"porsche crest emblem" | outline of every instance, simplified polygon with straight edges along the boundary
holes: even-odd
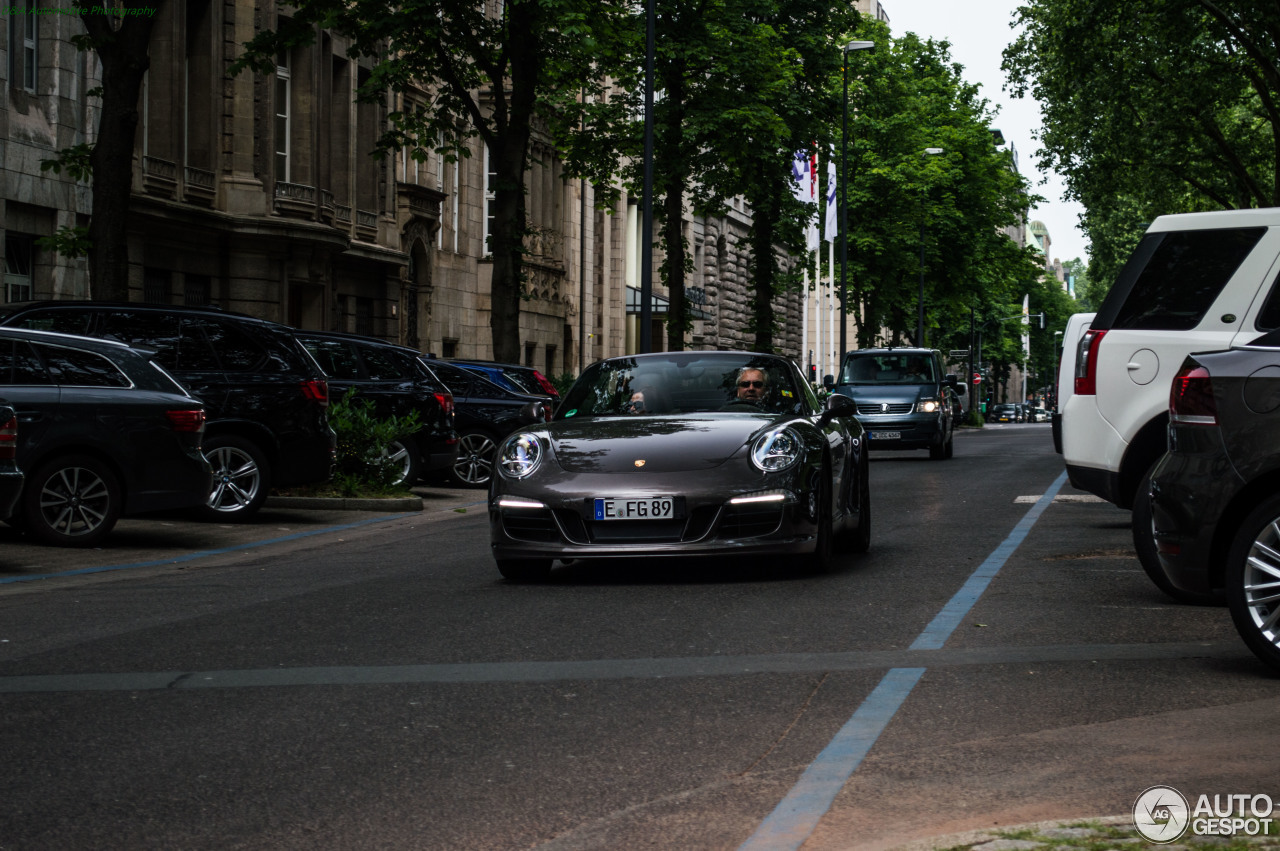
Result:
[[[638,459],[634,461],[634,466],[638,468],[645,466],[646,462],[644,459]]]

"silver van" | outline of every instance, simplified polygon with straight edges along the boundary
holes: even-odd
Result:
[[[957,376],[947,374],[940,351],[931,349],[894,347],[855,350],[845,353],[839,377],[827,388],[853,399],[857,405],[857,418],[867,432],[872,449],[928,450],[934,460],[950,459],[953,454],[954,426],[952,396],[960,391]]]

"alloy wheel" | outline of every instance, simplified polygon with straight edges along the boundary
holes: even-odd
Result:
[[[214,483],[208,502],[209,508],[221,513],[232,513],[242,511],[254,503],[262,488],[261,471],[254,457],[248,452],[236,445],[228,444],[206,451],[206,457],[213,469]]]

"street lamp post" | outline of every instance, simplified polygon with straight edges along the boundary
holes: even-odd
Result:
[[[924,200],[922,189],[919,229],[919,249],[920,253],[917,320],[915,340],[916,346],[924,347],[924,309],[923,304],[924,290]],[[923,155],[928,156],[937,155],[943,153],[943,149],[935,147],[930,147],[923,150]]]
[[[836,360],[836,374],[840,371],[844,355],[847,350],[847,187],[848,180],[847,161],[848,91],[848,53],[852,51],[874,49],[875,41],[852,41],[843,46],[843,105],[841,147],[840,189],[841,193],[839,217],[841,256],[840,288],[839,292],[840,316],[839,350]]]

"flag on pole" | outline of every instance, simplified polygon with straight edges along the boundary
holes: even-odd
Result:
[[[825,203],[825,217],[824,228],[827,240],[835,242],[838,230],[837,177],[837,172],[833,146],[827,161],[827,185]]]
[[[814,158],[809,151],[797,151],[793,163],[793,179],[795,184],[793,191],[796,198],[804,204],[808,210],[805,227],[806,247],[809,251],[816,250],[819,244],[817,217],[816,184],[814,178]]]

